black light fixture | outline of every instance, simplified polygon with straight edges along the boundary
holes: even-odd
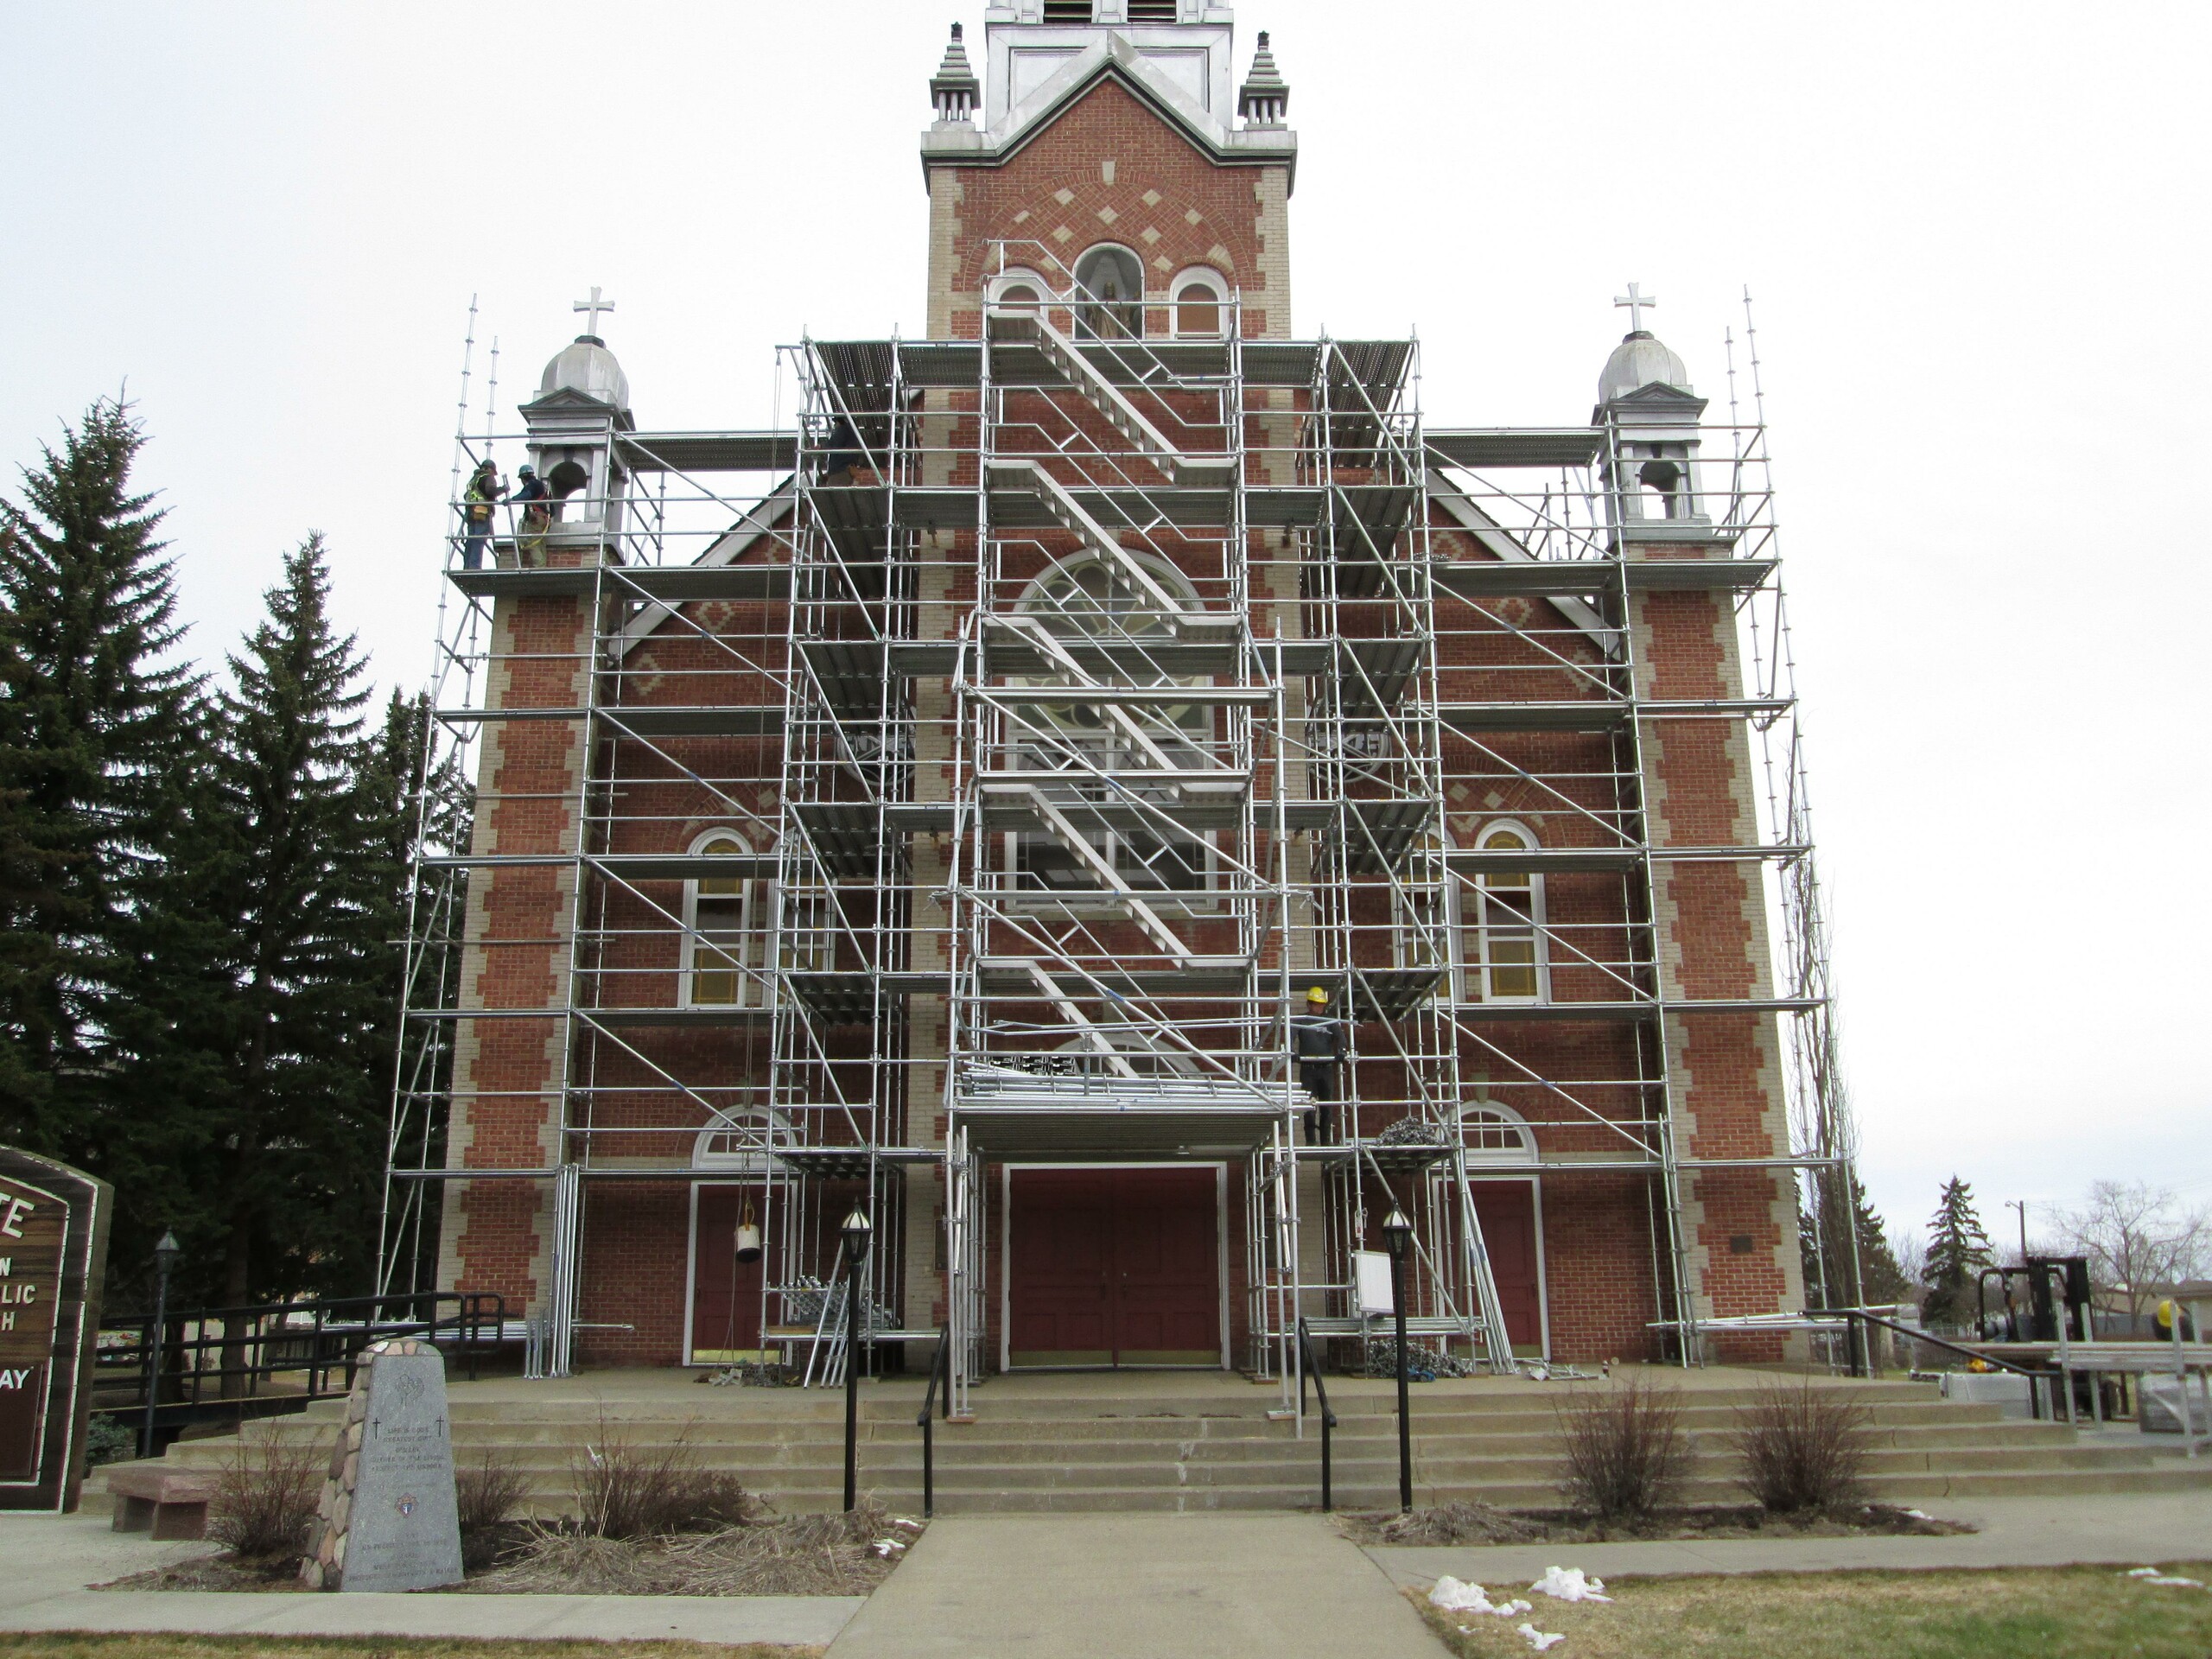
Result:
[[[856,1203],[841,1227],[848,1276],[848,1300],[845,1349],[846,1397],[844,1485],[844,1509],[849,1514],[856,1508],[856,1436],[860,1314],[863,1285],[862,1270],[872,1237],[872,1225],[861,1205]]]
[[[1404,1274],[1414,1229],[1401,1208],[1395,1205],[1381,1226],[1391,1264],[1395,1350],[1399,1445],[1399,1485],[1402,1512],[1409,1513],[1412,1508],[1412,1472]]]
[[[152,1250],[157,1274],[154,1312],[149,1322],[144,1344],[144,1409],[138,1446],[138,1456],[145,1459],[154,1455],[162,1353],[165,1345],[167,1300],[171,1273],[184,1252],[172,1231],[166,1230]]]

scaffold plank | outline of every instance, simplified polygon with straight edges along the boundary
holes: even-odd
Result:
[[[1776,559],[1713,558],[1706,559],[1632,559],[1625,562],[1624,573],[1629,589],[1633,592],[1747,590],[1764,585],[1777,566]]]
[[[1425,429],[1424,440],[1432,454],[1452,465],[1470,467],[1570,467],[1588,466],[1595,460],[1603,437],[1602,429],[1589,427],[1535,428],[1431,428]]]
[[[707,473],[790,470],[798,465],[798,435],[789,431],[696,431],[620,434],[615,440],[616,454],[632,472]]]

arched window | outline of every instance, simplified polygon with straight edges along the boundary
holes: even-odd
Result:
[[[1204,267],[1177,274],[1169,286],[1173,300],[1173,334],[1179,338],[1219,338],[1224,331],[1226,308],[1225,285],[1217,273]]]
[[[1078,335],[1103,339],[1136,339],[1144,335],[1142,264],[1131,250],[1115,245],[1101,245],[1082,254],[1075,266],[1076,283],[1083,300],[1077,306],[1075,321]]]
[[[993,280],[988,290],[990,302],[995,306],[1034,309],[1042,303],[1045,296],[1051,291],[1050,284],[1031,270],[1016,267],[1004,271]]]
[[[1478,869],[1470,903],[1463,906],[1469,1000],[1490,1003],[1542,1003],[1549,1001],[1548,964],[1544,931],[1543,877],[1529,868],[1485,868]],[[1535,851],[1539,844],[1534,834],[1519,823],[1502,821],[1485,825],[1476,840],[1478,851],[1505,855]]]
[[[1093,702],[1028,705],[1020,717],[1020,765],[1026,769],[1097,773],[1098,798],[1170,798],[1173,785],[1148,785],[1144,774],[1158,766],[1147,747],[1179,768],[1200,768],[1213,763],[1213,704],[1130,705],[1127,711],[1147,741],[1141,743]],[[1077,645],[1094,642],[1126,647],[1166,642],[1173,638],[1170,621],[1117,563],[1089,553],[1059,562],[1031,582],[1016,604],[1018,613],[1040,620],[1054,637]],[[1210,833],[1174,833],[1160,823],[1148,831],[1103,831],[1094,843],[1130,885],[1141,890],[1192,891],[1212,885],[1212,840]],[[1014,865],[1023,887],[1088,889],[1099,886],[1098,875],[1049,836],[1023,833],[1013,839]],[[1202,608],[1190,580],[1166,561],[1132,550],[1127,553],[1185,611]],[[1168,686],[1192,683],[1161,671],[1126,676],[1136,686]]]
[[[758,1007],[765,1004],[768,923],[761,880],[745,874],[742,863],[731,874],[698,876],[686,882],[680,1003],[688,1007]],[[690,849],[696,855],[740,859],[751,852],[741,837],[728,830],[713,830],[700,837]]]
[[[1490,1101],[1478,1101],[1461,1108],[1459,1116],[1460,1137],[1471,1165],[1484,1163],[1523,1164],[1534,1161],[1536,1154],[1535,1138],[1523,1118],[1510,1109]]]

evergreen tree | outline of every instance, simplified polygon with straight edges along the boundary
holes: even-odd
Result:
[[[1923,1319],[1929,1324],[1959,1325],[1971,1317],[1980,1271],[1992,1263],[1993,1253],[1967,1184],[1955,1175],[1941,1190],[1938,1209],[1930,1220],[1926,1271],[1927,1294],[1923,1305]]]
[[[204,1253],[220,1267],[210,1291],[227,1305],[303,1291],[336,1294],[366,1290],[373,1268],[385,1080],[389,1078],[392,873],[374,746],[362,738],[362,667],[352,637],[336,634],[328,618],[328,577],[321,537],[314,535],[285,560],[283,581],[267,594],[268,615],[230,662],[233,687],[219,695],[221,737],[174,864],[174,883],[155,919],[166,954],[149,969],[143,1058],[196,1130],[198,1167],[215,1208],[199,1221]]]
[[[1854,1171],[1847,1169],[1841,1180],[1827,1173],[1815,1184],[1815,1202],[1821,1205],[1818,1227],[1812,1205],[1801,1209],[1800,1243],[1808,1294],[1818,1304],[1833,1307],[1852,1305],[1853,1262],[1846,1232],[1846,1198],[1848,1194],[1848,1228],[1855,1236],[1859,1301],[1877,1306],[1895,1303],[1913,1287],[1897,1264],[1881,1216],[1873,1207]]]
[[[199,737],[197,678],[188,666],[165,660],[179,641],[173,563],[156,536],[162,516],[130,482],[144,435],[125,404],[100,401],[23,475],[21,502],[0,500],[0,1137],[105,1173],[143,1113],[118,1093],[115,1034],[122,979],[144,944],[136,935],[149,883],[160,877],[162,849],[179,818],[178,776],[189,772]]]

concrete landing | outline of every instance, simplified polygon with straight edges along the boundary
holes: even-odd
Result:
[[[1305,1516],[1086,1514],[940,1517],[830,1647],[830,1659],[1048,1659],[1142,1655],[1147,1659],[1273,1659],[1325,1655],[1331,1659],[1434,1659],[1445,1651],[1383,1573],[1319,1517]]]

